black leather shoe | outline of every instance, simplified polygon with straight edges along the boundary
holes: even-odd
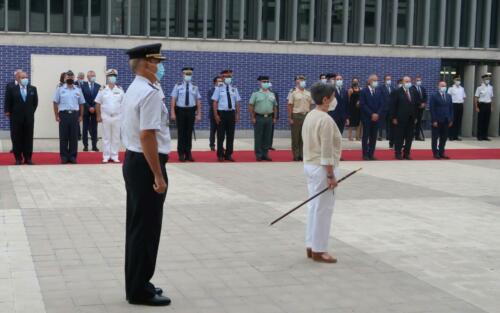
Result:
[[[16,160],[15,164],[17,165],[21,165],[22,163],[22,161],[18,159],[19,160]]]
[[[269,150],[273,151],[277,150],[273,147],[270,147]]]
[[[167,306],[171,304],[171,299],[167,297],[162,295],[157,294],[152,297],[152,298],[140,300],[136,300],[130,299],[128,300],[129,304],[137,305],[156,306]]]
[[[410,155],[406,155],[404,158],[407,160],[412,160],[411,156]]]
[[[193,162],[194,162],[194,160],[191,154],[190,154],[186,157],[186,161]]]
[[[462,139],[457,137],[457,138],[454,139],[457,141],[462,141]]]
[[[222,157],[218,157],[218,162],[223,162],[224,160],[224,158]]]
[[[448,159],[446,160],[451,159],[449,157],[443,154],[444,155],[440,155],[440,158],[443,159]]]
[[[267,161],[271,161],[273,160],[269,157],[267,156],[263,158],[263,160]]]
[[[73,158],[68,161],[72,164],[77,164],[77,160],[74,158]]]
[[[215,147],[214,146],[210,146],[210,150],[213,151],[215,151]]]
[[[441,159],[441,157],[439,155],[435,154],[432,156],[436,159]]]
[[[97,147],[93,147],[92,150],[94,152],[99,152],[99,149]]]
[[[83,149],[84,153],[85,152],[89,151],[88,147],[86,145]]]
[[[162,289],[157,287],[156,289],[155,287],[155,293],[158,295],[162,295],[163,294],[163,290]]]
[[[235,162],[235,160],[231,157],[233,156],[226,156],[225,159],[226,160],[231,162]]]
[[[487,137],[486,136],[483,140],[487,141],[491,141],[491,139]]]
[[[371,159],[367,156],[363,156],[363,160],[368,161]]]
[[[403,157],[402,156],[397,154],[396,156],[395,154],[395,158],[398,160],[403,160]]]
[[[30,165],[34,165],[34,164],[31,159],[29,160],[27,160],[26,159],[25,164]]]
[[[298,161],[303,161],[303,157],[298,157]]]
[[[256,160],[257,162],[261,162],[263,159],[259,157],[257,157]]]
[[[181,154],[179,156],[179,161],[181,162],[185,162],[186,160],[186,159],[185,155]]]
[[[61,164],[67,164],[68,162],[68,160],[66,159],[61,159]]]
[[[374,157],[372,156],[368,158],[370,159],[368,160],[373,161],[374,161],[378,160]]]

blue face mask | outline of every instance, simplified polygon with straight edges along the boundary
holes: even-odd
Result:
[[[189,82],[192,80],[192,76],[190,75],[185,75],[184,77],[184,81]]]
[[[108,80],[108,83],[113,84],[115,84],[117,80],[117,77],[115,76],[109,76],[107,80]]]
[[[440,87],[441,94],[442,92],[443,94],[446,93],[447,89],[447,87]]]
[[[262,83],[262,88],[265,89],[269,89],[270,85],[270,83],[268,82],[264,83]]]
[[[90,82],[95,83],[96,79],[96,77],[94,76],[90,78]]]
[[[29,83],[29,79],[27,78],[23,78],[25,79],[21,79],[21,83],[23,86],[27,86]]]
[[[225,84],[230,85],[232,82],[232,78],[225,78],[224,80]]]
[[[156,76],[159,82],[163,77],[165,72],[165,71],[164,67],[162,63],[158,63],[157,65],[157,69]]]

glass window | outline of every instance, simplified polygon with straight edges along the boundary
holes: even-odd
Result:
[[[242,0],[226,0],[226,38],[239,38],[241,10],[242,4]]]
[[[137,36],[146,35],[146,0],[135,0],[131,2],[131,27],[130,34]]]
[[[46,32],[47,10],[47,0],[30,0],[30,32]]]
[[[292,39],[292,25],[293,5],[293,1],[281,1],[280,8],[280,40],[285,41],[291,41]]]
[[[203,24],[204,4],[204,0],[192,0],[189,2],[188,23],[188,37],[192,37],[199,38],[203,36]]]
[[[365,5],[365,22],[364,39],[364,43],[372,44],[375,43],[375,32],[376,24],[375,26],[376,14],[376,0],[366,0]]]
[[[222,27],[221,18],[222,14],[219,13],[222,11],[222,0],[208,0],[207,24],[207,38],[221,38],[221,33]]]
[[[253,39],[253,40],[257,39],[257,31],[258,9],[258,5],[257,1],[246,1],[245,13],[244,30],[244,38],[247,39]],[[226,36],[227,38],[227,34],[226,32]]]
[[[276,0],[263,0],[262,3],[262,40],[275,40],[276,38],[275,34],[276,26]]]
[[[97,0],[91,0],[91,32],[94,34],[107,34],[107,1]]]
[[[344,0],[334,0],[332,3],[332,10],[331,15],[332,13],[331,35],[331,41],[334,42],[342,42],[343,36],[343,16],[344,4]]]
[[[111,0],[111,33],[118,35],[126,35],[127,10],[127,0]]]
[[[165,36],[166,32],[166,4],[167,6],[166,0],[151,0],[150,7],[150,36]]]
[[[0,31],[3,31],[5,26],[5,5],[4,1],[0,1]]]
[[[66,20],[67,12],[67,5],[65,0],[50,0],[50,31],[54,33],[64,33],[68,30],[66,28],[67,18]]]
[[[356,43],[360,42],[359,38],[359,28],[361,15],[360,14],[360,4],[362,4],[358,1],[351,0],[349,1],[348,20],[348,40],[346,40],[350,43]]]
[[[381,40],[381,44],[391,44],[392,42],[392,16],[394,9],[392,0],[383,0],[382,3],[382,9],[381,28],[381,32],[380,36]]]
[[[73,0],[72,4],[71,29],[71,33],[87,33],[88,27],[87,29],[88,19],[88,0]]]
[[[453,1],[447,1],[446,6],[446,11],[445,32],[445,40],[444,45],[448,47],[452,47],[454,43],[454,39],[455,13],[455,9],[457,5],[457,3]]]
[[[26,24],[25,20],[26,16],[26,0],[8,0],[8,31],[26,31]]]
[[[327,0],[316,0],[315,4],[315,8],[314,31],[314,42],[322,42],[326,41],[326,33],[327,21],[327,17],[329,13],[327,9]]]
[[[439,38],[440,10],[440,1],[430,1],[430,15],[429,36],[429,45],[432,46],[438,46],[439,42]]]
[[[413,44],[416,45],[422,46],[423,44],[424,31],[425,15],[425,0],[415,0],[414,15],[413,39]]]
[[[184,1],[180,0],[169,0],[169,36],[174,37],[184,37],[184,10],[185,8]]]
[[[396,43],[399,45],[406,45],[407,43],[407,27],[408,5],[408,0],[399,0],[398,7],[397,28],[397,38]]]
[[[470,28],[471,22],[470,15],[471,5],[471,1],[462,1],[461,14],[460,21],[461,19],[460,26],[460,46],[463,47],[468,47],[469,42]]]
[[[492,14],[491,29],[490,44],[490,48],[497,47],[495,48],[500,48],[500,24],[498,16],[500,16],[500,2],[498,1],[494,1],[492,5],[492,12],[496,12],[493,16]]]
[[[475,47],[483,47],[484,41],[484,20],[486,15],[485,14],[485,0],[477,0],[476,22],[475,44]],[[491,11],[487,13],[491,15]]]
[[[297,29],[297,41],[309,41],[310,18],[311,2],[315,0],[298,0],[298,4]]]

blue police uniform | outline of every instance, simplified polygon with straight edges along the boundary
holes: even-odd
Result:
[[[429,107],[431,115],[432,127],[432,140],[431,144],[434,157],[439,158],[445,157],[444,150],[445,152],[445,147],[448,136],[449,127],[449,123],[453,121],[453,105],[451,95],[439,91],[430,96]],[[437,126],[433,125],[437,122]]]
[[[225,84],[216,88],[212,96],[212,100],[217,102],[217,112],[221,120],[218,125],[217,134],[217,155],[220,161],[223,157],[228,160],[232,160],[235,127],[236,115],[236,108],[241,99],[238,89],[231,85]],[[224,153],[223,143],[226,138],[227,140],[225,154]]]
[[[58,106],[59,124],[60,150],[60,155],[62,163],[68,163],[66,162],[76,163],[78,144],[80,110],[80,108],[85,102],[81,89],[77,86],[69,87],[66,83],[56,90],[53,101]]]
[[[391,120],[390,122],[389,114],[390,100],[390,96],[394,89],[396,89],[391,86],[384,85],[378,86],[379,91],[381,95],[382,107],[383,105],[382,114],[379,120],[379,137],[383,138],[383,131],[385,128],[386,134],[386,139],[390,141]]]
[[[372,114],[376,114],[381,115],[383,108],[381,95],[379,90],[368,87],[364,87],[360,93],[360,101],[361,119],[363,126],[362,146],[363,156],[364,159],[374,159],[374,153],[376,146],[379,122],[372,121]]]

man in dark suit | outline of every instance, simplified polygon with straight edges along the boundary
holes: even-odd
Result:
[[[390,75],[384,75],[384,84],[379,86],[378,88],[381,95],[383,109],[382,114],[379,121],[379,136],[378,140],[382,140],[384,128],[386,133],[386,139],[390,141],[390,136],[391,124],[388,112],[389,112],[390,99],[390,95],[394,89],[391,84],[392,83]]]
[[[209,115],[210,127],[209,142],[209,146],[211,150],[211,151],[215,151],[215,142],[217,131],[217,125],[214,116],[212,101],[211,99],[214,92],[216,88],[223,85],[223,79],[221,76],[217,76],[213,78],[213,87],[208,91],[207,96],[207,103],[209,107],[209,111],[208,109]]]
[[[86,102],[84,107],[83,124],[83,136],[82,136],[84,148],[83,151],[88,151],[88,135],[90,132],[92,147],[92,151],[96,152],[99,151],[97,147],[97,118],[95,106],[96,106],[95,99],[101,87],[96,81],[96,75],[94,71],[89,71],[87,75],[88,82],[81,82],[82,92]]]
[[[348,97],[347,90],[343,86],[343,77],[338,73],[333,81],[335,89],[335,97],[337,101],[337,105],[333,111],[329,111],[328,114],[333,118],[339,129],[341,134],[343,134],[344,128],[349,125],[348,110]]]
[[[363,127],[362,145],[363,157],[364,160],[375,160],[374,153],[376,146],[379,122],[380,117],[383,108],[380,91],[377,91],[378,83],[378,78],[376,74],[371,74],[368,80],[367,87],[363,88],[360,93],[360,101],[361,119]]]
[[[27,73],[21,71],[18,75],[19,79],[18,84],[12,87],[9,91],[8,99],[6,102],[6,112],[11,120],[11,133],[13,144],[13,150],[16,162],[16,166],[22,164],[24,158],[24,163],[32,165],[34,119],[34,115],[38,104],[37,88],[29,84]]]
[[[418,98],[417,121],[415,127],[415,140],[420,141],[424,141],[423,135],[422,122],[423,113],[425,110],[426,104],[428,100],[428,96],[426,90],[422,84],[422,79],[420,75],[415,76],[415,85],[412,87]]]
[[[19,75],[22,71],[21,69],[17,69],[14,73],[14,80],[7,83],[6,88],[5,86],[4,101],[4,112],[6,116],[10,118],[9,113],[8,111],[7,113],[7,101],[9,101],[10,96],[12,92],[12,89],[16,87],[18,85],[19,79]],[[14,145],[12,137],[12,122],[10,122],[10,136],[11,140],[12,148],[9,153],[13,153],[13,147]]]
[[[448,136],[449,129],[453,124],[453,105],[451,95],[447,94],[447,83],[441,80],[438,84],[438,91],[431,95],[429,102],[429,107],[431,115],[432,127],[432,150],[435,159],[449,159],[449,157],[445,155],[445,147]],[[438,140],[439,142],[439,148],[438,145]]]
[[[416,93],[415,89],[412,88],[411,79],[408,75],[403,78],[403,86],[392,93],[390,105],[390,114],[392,122],[394,126],[394,133],[395,153],[396,159],[401,160],[403,159],[402,150],[404,145],[404,158],[410,160],[411,147],[414,135],[414,129],[417,117],[417,108],[420,104],[418,95]]]

